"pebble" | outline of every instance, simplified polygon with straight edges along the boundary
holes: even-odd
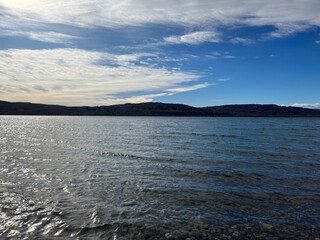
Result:
[[[152,229],[154,226],[151,224],[145,224],[145,228],[148,229]]]
[[[271,224],[263,223],[261,225],[262,230],[265,231],[270,231],[274,228],[273,227]]]
[[[231,234],[235,237],[242,237],[246,236],[246,232],[242,231],[235,231]]]
[[[166,239],[173,239],[173,234],[171,233],[166,233],[165,236]]]
[[[222,235],[218,238],[222,240],[228,240],[232,238],[230,236]]]
[[[298,229],[294,226],[291,226],[287,227],[287,230],[290,232],[296,232],[297,230]]]

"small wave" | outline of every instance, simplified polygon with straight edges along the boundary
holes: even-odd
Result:
[[[58,236],[70,226],[65,222],[58,216],[53,214],[54,213],[53,208],[48,202],[37,202],[24,197],[24,195],[20,193],[8,192],[2,192],[1,195],[0,206],[2,210],[2,214],[0,214],[0,224],[4,228],[0,228],[0,237],[11,238],[13,237],[18,238],[27,238],[32,235],[42,233],[44,236],[49,234],[53,235]]]
[[[127,158],[138,159],[144,159],[144,157],[136,155],[129,154],[123,153],[117,153],[105,151],[101,151],[98,153],[100,156],[104,156],[119,157]]]

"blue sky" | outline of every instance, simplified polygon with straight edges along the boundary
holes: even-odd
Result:
[[[241,3],[237,0],[164,0],[160,1],[152,0],[71,0],[67,1],[51,0],[0,0],[0,99],[10,101],[22,101],[68,105],[105,105],[154,101],[161,102],[180,103],[198,106],[250,103],[270,103],[309,107],[320,107],[319,91],[320,87],[320,2],[316,0],[273,0],[267,1],[251,0]]]

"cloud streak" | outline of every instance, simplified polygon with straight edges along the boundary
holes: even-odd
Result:
[[[297,103],[292,105],[290,105],[296,107],[311,108],[319,108],[320,110],[320,103],[313,103],[309,104],[303,103]]]
[[[180,93],[186,92],[193,91],[211,86],[216,84],[202,83],[204,84],[199,84],[190,86],[186,86],[182,87],[172,88],[164,90],[166,92],[151,94],[136,96],[131,97],[122,99],[117,99],[118,101],[123,103],[126,102],[132,103],[147,102],[151,102],[155,99],[154,98],[166,96],[171,96]]]
[[[187,1],[181,0],[174,1],[168,0],[161,1],[149,0],[123,0],[120,2],[116,0],[108,0],[104,1],[96,0],[70,0],[66,1],[48,0],[31,0],[27,1],[21,0],[10,1],[4,0],[0,0],[0,27],[9,30],[23,31],[26,26],[33,28],[38,25],[59,24],[84,28],[89,28],[100,27],[113,29],[117,29],[125,27],[141,27],[153,24],[162,24],[174,26],[181,26],[187,29],[195,29],[203,34],[209,29],[221,27],[240,26],[273,26],[277,29],[270,34],[270,37],[284,37],[302,31],[312,26],[320,26],[320,14],[319,16],[320,2],[317,0],[274,0],[264,1],[248,0],[245,4],[241,3],[237,0],[215,0],[211,1],[203,0],[191,0]],[[181,36],[173,36],[167,40],[173,43],[194,43],[201,42],[201,33],[194,35],[187,34],[184,38]]]
[[[138,64],[139,60],[151,54],[144,53],[127,55],[118,55],[105,52],[100,52],[66,48],[64,49],[38,50],[4,50],[0,51],[0,91],[2,99],[12,101],[26,101],[72,105],[89,105],[112,104],[130,100],[130,96],[128,99],[120,99],[116,96],[123,94],[132,94],[141,91],[163,91],[170,88],[174,88],[187,83],[200,79],[201,75],[195,73],[169,69],[162,67],[144,66]]]
[[[237,38],[234,38],[230,39],[230,42],[234,44],[242,44],[246,45],[253,44],[254,42],[253,40],[245,38],[235,37]]]
[[[285,24],[277,24],[276,27],[277,29],[274,31],[268,34],[264,37],[265,39],[272,38],[283,38],[294,34],[298,32],[302,32],[307,30],[311,26],[307,24],[297,23],[287,23]]]
[[[200,31],[198,32],[194,32],[179,36],[171,36],[164,38],[164,41],[169,44],[186,44],[197,45],[206,42],[211,42],[216,43],[220,41],[220,34],[214,32],[204,31]]]
[[[177,93],[191,91],[197,90],[203,88],[205,88],[211,85],[212,85],[214,84],[202,83],[204,84],[199,84],[191,86],[183,87],[181,87],[169,89],[167,91],[171,93]]]
[[[52,31],[7,31],[2,31],[2,35],[7,36],[11,36],[26,37],[30,39],[42,42],[54,43],[59,44],[69,44],[73,42],[73,41],[77,39],[81,39],[81,37],[71,35]]]

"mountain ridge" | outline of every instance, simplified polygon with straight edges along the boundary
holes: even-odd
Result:
[[[182,104],[166,103],[154,102],[133,104],[129,103],[116,105],[104,106],[74,106],[74,107],[58,105],[52,105],[24,102],[14,102],[0,101],[0,115],[47,115],[70,116],[178,116],[211,117],[320,117],[320,111],[311,109],[296,107],[281,106],[273,104],[236,104],[216,106],[200,107],[195,107]]]

